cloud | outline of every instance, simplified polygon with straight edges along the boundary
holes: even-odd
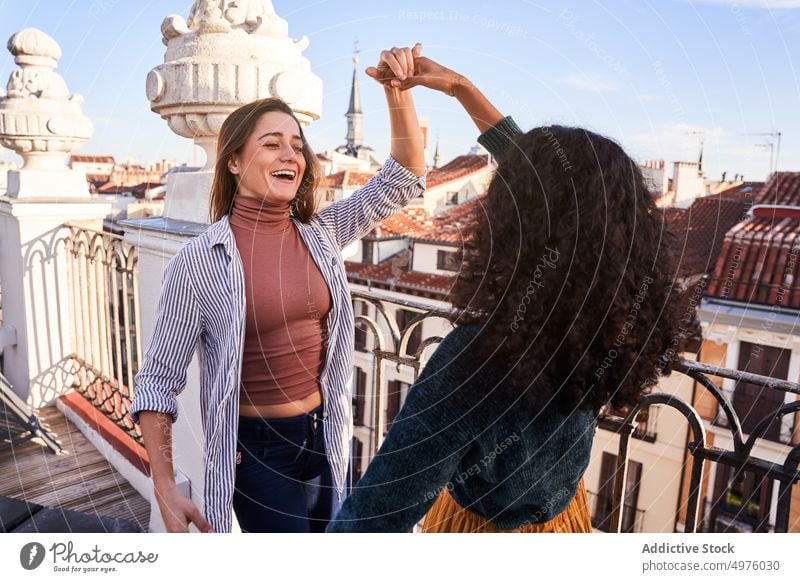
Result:
[[[576,73],[564,76],[558,79],[560,83],[565,84],[577,89],[600,93],[615,92],[619,87],[617,83],[603,74],[590,72],[588,73]]]
[[[627,134],[624,138],[625,144],[633,152],[640,156],[664,158],[669,160],[694,159],[699,155],[700,131],[705,142],[706,146],[718,147],[730,134],[721,128],[695,126],[684,123],[676,123],[676,124],[657,126],[652,131]]]

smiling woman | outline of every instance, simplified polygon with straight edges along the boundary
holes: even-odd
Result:
[[[167,266],[154,329],[136,383],[130,417],[139,422],[150,460],[155,493],[167,532],[187,531],[191,523],[202,531],[231,531],[234,511],[243,532],[322,532],[344,496],[352,428],[349,376],[352,366],[354,331],[352,306],[341,250],[424,191],[423,141],[410,93],[384,84],[392,133],[391,155],[383,167],[362,189],[316,213],[315,194],[321,170],[289,105],[275,98],[256,101],[233,111],[221,128],[210,204],[213,225],[183,248]],[[202,428],[205,434],[204,513],[178,492],[173,474],[171,426],[177,415],[176,397],[186,384],[186,369],[196,348],[200,351]],[[420,46],[384,51],[370,75],[380,81],[409,76]]]
[[[262,115],[239,156],[235,155],[228,161],[229,170],[234,174],[239,176],[239,195],[260,199],[277,204],[292,200],[298,191],[300,177],[304,174],[306,163],[303,153],[304,143],[299,126],[293,117],[279,111],[272,111]]]
[[[290,107],[278,99],[264,99],[247,105],[233,112],[226,120],[221,129],[219,139],[219,149],[210,201],[211,220],[215,221],[231,211],[235,194],[260,200],[269,205],[289,203],[295,216],[303,222],[308,222],[316,211],[315,193],[321,173],[316,157],[306,141],[301,127]]]

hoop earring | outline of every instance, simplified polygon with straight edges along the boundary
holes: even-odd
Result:
[[[290,202],[290,209],[292,215],[297,216],[298,212],[298,208],[300,203],[302,199],[302,194],[298,192],[294,198]]]

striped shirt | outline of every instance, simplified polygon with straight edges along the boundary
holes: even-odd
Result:
[[[228,220],[225,216],[187,244],[167,264],[154,327],[141,367],[135,378],[135,389],[130,415],[137,423],[140,410],[159,411],[177,417],[177,396],[186,385],[186,370],[196,350],[199,355],[201,411],[205,443],[204,458],[204,514],[216,532],[229,532],[232,527],[232,511],[241,370],[245,328],[245,288],[243,267]],[[424,192],[425,178],[416,176],[390,157],[379,172],[363,187],[344,200],[335,202],[316,215],[308,224],[293,221],[330,290],[332,304],[328,319],[328,340],[325,363],[320,378],[324,404],[327,453],[335,487],[339,495],[343,494],[349,461],[352,430],[351,378],[354,337],[354,321],[350,293],[341,250],[366,234],[384,218],[399,211],[406,203]]]

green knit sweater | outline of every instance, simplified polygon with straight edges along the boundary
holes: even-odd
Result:
[[[521,400],[511,400],[503,386],[507,366],[481,356],[476,349],[481,337],[477,325],[460,326],[446,336],[434,353],[408,395],[377,455],[328,528],[329,532],[386,531],[409,531],[428,511],[443,488],[447,488],[459,505],[490,520],[499,528],[512,529],[528,523],[544,523],[564,510],[576,494],[578,484],[588,464],[596,423],[592,411],[580,410],[566,416],[548,409],[535,415]],[[521,131],[512,118],[507,117],[479,137],[479,141],[498,159]]]
[[[473,324],[455,328],[440,344],[409,393],[377,455],[328,528],[329,532],[380,531],[408,532],[429,509],[443,488],[447,488],[458,504],[506,529],[547,521],[565,509],[576,493],[578,484],[588,464],[596,423],[592,411],[576,411],[567,416],[548,410],[535,414],[520,400],[515,402],[503,393],[504,372],[501,365],[477,356],[475,346],[480,339],[479,328]]]

